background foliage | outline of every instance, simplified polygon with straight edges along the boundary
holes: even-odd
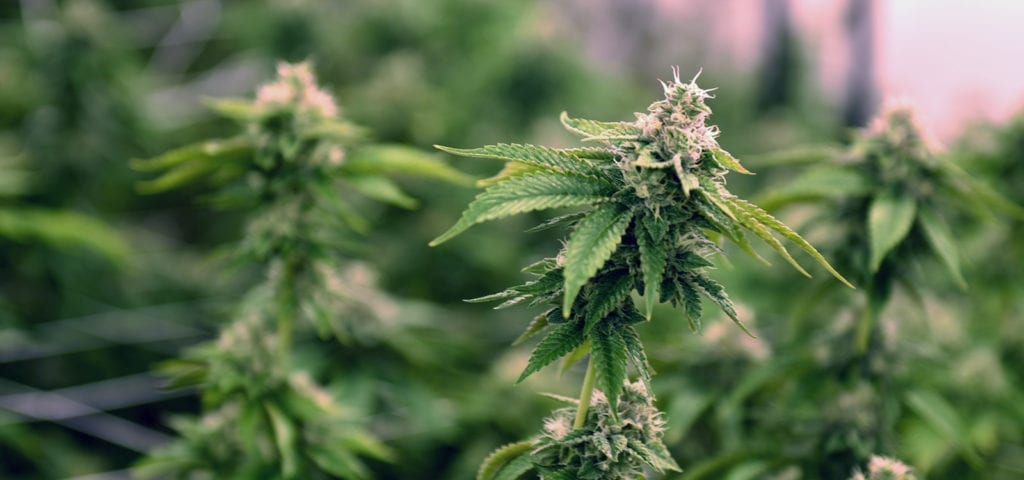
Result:
[[[229,136],[237,127],[205,109],[202,98],[250,95],[272,75],[276,61],[312,61],[321,84],[337,97],[344,116],[371,132],[372,141],[429,149],[433,143],[462,147],[509,142],[570,146],[574,140],[557,123],[561,110],[585,118],[620,121],[656,96],[673,63],[689,77],[706,61],[656,57],[652,48],[628,72],[590,61],[574,32],[579,8],[557,10],[542,2],[373,0],[313,1],[28,0],[0,4],[0,478],[52,479],[107,472],[103,478],[124,478],[145,452],[172,439],[174,425],[200,442],[218,443],[211,432],[170,418],[200,411],[200,399],[192,390],[160,391],[152,367],[215,335],[262,273],[232,264],[224,246],[242,236],[247,210],[211,210],[206,189],[194,185],[155,195],[140,195],[135,183],[153,176],[131,170],[128,162],[197,141]],[[753,69],[706,68],[701,84],[721,87],[709,103],[724,134],[718,141],[757,175],[729,177],[729,190],[762,205],[805,237],[860,289],[849,291],[822,273],[811,282],[782,268],[768,269],[728,244],[729,260],[716,259],[714,278],[727,288],[742,322],[758,336],[747,337],[725,316],[707,315],[701,335],[694,334],[683,311],[661,304],[638,330],[655,372],[651,387],[666,421],[664,442],[683,471],[667,478],[846,478],[876,453],[902,458],[926,479],[1014,479],[1024,475],[1024,342],[1021,264],[1024,230],[1012,206],[971,208],[997,193],[1018,205],[1024,203],[1024,113],[1006,125],[977,125],[934,156],[995,193],[933,185],[928,173],[906,178],[918,200],[905,237],[874,240],[889,256],[844,247],[846,241],[871,246],[867,199],[892,184],[848,170],[867,147],[863,137],[841,127],[842,114],[808,89],[798,54],[785,64],[781,89]],[[550,216],[534,213],[473,228],[435,250],[425,245],[456,220],[477,190],[403,176],[396,181],[419,205],[413,210],[371,202],[356,203],[369,228],[352,255],[361,267],[347,272],[352,283],[386,293],[396,319],[351,345],[312,340],[295,349],[296,362],[325,379],[340,379],[333,390],[399,461],[368,460],[377,478],[469,478],[490,450],[541,431],[541,419],[562,404],[532,392],[576,395],[576,384],[545,370],[512,388],[529,357],[530,345],[509,348],[530,313],[461,302],[528,280],[519,269],[559,247],[557,231],[521,232]],[[451,157],[448,162],[478,179],[494,175],[499,165]],[[865,310],[877,313],[866,355],[855,338]],[[885,301],[872,305],[865,287],[878,272],[887,276]],[[938,243],[927,225],[929,216],[941,217],[948,234]],[[583,376],[579,365],[564,375]]]

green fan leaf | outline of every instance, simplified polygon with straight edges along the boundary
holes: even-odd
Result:
[[[584,336],[581,322],[566,322],[554,328],[537,346],[532,353],[527,366],[515,383],[520,383],[530,375],[570,352],[584,342]]]
[[[739,319],[733,303],[726,293],[723,286],[705,275],[700,274],[696,274],[691,276],[693,287],[702,293],[714,303],[738,326],[747,334],[752,337],[755,337],[742,323]]]
[[[642,342],[636,329],[631,325],[625,325],[620,332],[629,359],[637,370],[643,380],[650,382],[652,370],[648,361]]]
[[[517,459],[522,458],[529,460],[529,456],[525,454],[535,447],[532,441],[522,441],[505,445],[495,450],[484,460],[479,469],[476,478],[478,480],[496,480],[499,478],[506,478],[510,480],[514,480],[532,468],[532,462],[528,464],[528,468],[524,470],[519,471],[520,467],[513,469],[520,472],[513,475],[513,472],[509,470]],[[506,475],[505,471],[509,471]]]
[[[525,331],[517,338],[512,343],[513,346],[517,346],[525,341],[548,326],[550,322],[546,313],[537,316],[532,320]]]
[[[962,274],[956,244],[950,231],[943,220],[932,211],[923,207],[918,214],[918,220],[926,238],[934,251],[938,254],[959,287],[963,289],[967,286]]]
[[[613,414],[617,416],[617,400],[622,391],[624,383],[626,379],[627,355],[625,342],[619,334],[608,322],[604,322],[592,332],[590,337],[592,361],[595,362],[596,376],[598,388],[605,393]]]
[[[914,198],[906,195],[887,193],[874,198],[869,208],[868,215],[868,232],[870,240],[870,272],[877,272],[885,256],[903,240],[909,233],[914,222],[917,206]]]
[[[476,224],[482,222],[531,211],[563,207],[589,205],[605,201],[612,192],[608,185],[580,175],[551,172],[535,172],[503,181],[490,187],[476,197],[463,214],[459,221],[446,232],[431,242],[430,246],[435,246],[450,239]]]
[[[565,293],[563,305],[563,316],[569,319],[573,302],[583,285],[594,276],[616,249],[632,219],[632,212],[615,203],[608,203],[597,208],[577,224],[566,245],[564,273],[565,279]]]
[[[702,302],[700,295],[697,289],[687,281],[678,282],[677,295],[677,302],[683,305],[691,330],[696,331],[701,331]]]
[[[526,474],[535,469],[534,463],[529,455],[523,455],[511,461],[494,477],[494,480],[520,480]]]
[[[592,283],[593,287],[589,294],[584,309],[584,316],[586,323],[585,332],[589,333],[594,326],[622,305],[633,290],[633,281],[626,271],[618,271],[598,281]]]
[[[739,223],[745,228],[751,232],[779,254],[798,271],[807,277],[811,276],[792,256],[784,245],[773,235],[769,229],[750,214],[744,211],[740,211],[738,217]]]
[[[681,472],[682,468],[678,464],[672,457],[671,454],[663,442],[659,441],[660,442],[653,442],[648,445],[651,453],[651,466],[659,471],[670,471]]]
[[[631,123],[623,122],[606,122],[574,118],[568,116],[567,112],[563,111],[560,116],[561,123],[569,130],[586,138],[621,139],[629,139],[636,138],[642,133],[640,129]]]
[[[551,229],[563,224],[572,222],[585,216],[587,212],[574,212],[558,216],[545,221],[538,225],[526,230],[527,233],[534,233]]]
[[[563,357],[561,364],[558,370],[558,374],[562,375],[591,352],[589,342],[585,342],[578,347],[569,354]]]
[[[811,257],[837,279],[849,287],[854,288],[852,284],[836,270],[830,264],[817,250],[798,234],[780,221],[758,206],[736,197],[733,197],[728,200],[733,207],[753,217],[758,222],[778,233],[788,240],[792,242]]]
[[[740,162],[727,151],[720,148],[715,148],[711,150],[713,159],[724,168],[743,174],[752,175],[754,174],[740,164]]]
[[[615,153],[605,148],[593,147],[579,147],[577,148],[565,148],[555,150],[560,153],[574,156],[575,157],[583,159],[596,160],[614,160],[616,157]]]
[[[645,228],[636,228],[636,236],[640,257],[644,287],[645,311],[647,320],[651,319],[654,307],[660,297],[660,287],[666,266],[668,252],[663,244],[659,244],[654,238],[657,232],[653,235]]]
[[[461,149],[437,145],[434,147],[443,151],[457,155],[463,156],[494,159],[524,164],[535,168],[560,172],[568,172],[583,175],[602,176],[602,172],[585,158],[573,154],[568,151],[555,149],[547,147],[524,144],[496,144],[473,149]]]

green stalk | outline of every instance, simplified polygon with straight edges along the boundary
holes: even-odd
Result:
[[[286,370],[289,358],[293,335],[293,326],[296,308],[294,298],[294,290],[293,286],[296,268],[294,261],[286,261],[282,278],[278,301],[277,323],[278,347],[278,361],[282,371]]]
[[[588,358],[588,364],[584,380],[579,399],[579,403],[576,414],[573,427],[575,429],[580,429],[585,425],[592,394],[596,380],[596,368],[592,356]]]

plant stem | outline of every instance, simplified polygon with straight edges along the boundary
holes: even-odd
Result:
[[[587,415],[596,378],[596,367],[591,355],[588,359],[588,364],[583,384],[580,395],[579,402],[573,428],[576,429],[582,428],[585,424]]]
[[[289,359],[293,333],[293,326],[295,315],[294,286],[293,287],[296,267],[295,262],[289,259],[285,261],[284,271],[279,294],[277,315],[278,323],[277,333],[278,337],[278,362],[283,371],[285,370]]]

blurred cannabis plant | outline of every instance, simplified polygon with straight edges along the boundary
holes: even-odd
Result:
[[[44,300],[36,298],[42,288],[35,280],[39,266],[34,267],[24,259],[52,257],[55,252],[70,252],[74,257],[96,253],[107,263],[123,266],[129,259],[129,247],[122,235],[105,222],[91,215],[68,208],[46,207],[34,203],[30,197],[39,188],[37,171],[28,168],[25,156],[6,135],[0,135],[0,273],[0,329],[17,325],[24,327],[38,312],[33,311],[34,303]],[[61,276],[53,275],[46,279],[52,283]],[[47,287],[54,288],[50,282]]]
[[[914,265],[922,258],[935,257],[944,265],[949,279],[962,288],[967,287],[962,271],[957,238],[948,225],[948,217],[965,214],[988,215],[994,210],[1024,218],[1024,209],[1008,200],[987,185],[974,179],[949,159],[937,154],[920,127],[911,108],[898,104],[889,104],[845,152],[830,156],[771,193],[762,203],[773,208],[800,201],[830,202],[830,208],[822,209],[808,224],[823,226],[829,233],[838,264],[864,286],[868,302],[857,336],[858,349],[864,350],[880,310],[888,300],[896,283],[915,291]]]
[[[663,83],[665,99],[654,103],[633,122],[602,122],[561,116],[565,128],[600,146],[562,149],[516,144],[500,144],[474,149],[437,148],[459,155],[497,159],[507,163],[499,175],[481,182],[485,189],[468,207],[458,222],[431,244],[442,243],[478,223],[530,211],[567,207],[578,209],[541,224],[538,229],[566,225],[573,229],[559,254],[525,268],[538,279],[474,301],[503,301],[498,309],[518,304],[547,305],[547,311],[534,319],[516,344],[546,329],[519,381],[564,356],[566,367],[590,354],[580,397],[574,409],[557,411],[546,423],[544,435],[499,449],[480,469],[479,479],[514,479],[534,470],[544,479],[581,478],[621,479],[642,477],[645,466],[660,472],[678,469],[662,442],[663,426],[648,389],[627,382],[627,369],[631,365],[646,383],[651,375],[636,325],[648,321],[655,303],[664,302],[683,307],[692,329],[699,330],[703,298],[707,298],[743,328],[725,288],[708,275],[711,254],[722,251],[713,238],[725,237],[756,256],[745,234],[752,233],[806,275],[776,233],[804,251],[840,280],[847,283],[808,242],[760,208],[731,194],[725,187],[726,172],[750,173],[717,143],[718,128],[708,124],[710,93],[693,82],[681,83],[676,69],[672,82]],[[633,302],[634,289],[644,297],[644,314]]]
[[[968,331],[985,331],[986,326],[968,326],[952,303],[941,302],[934,293],[950,286],[969,287],[960,262],[972,219],[996,212],[1020,216],[1024,210],[969,175],[931,145],[909,106],[887,105],[868,128],[858,133],[850,147],[817,150],[830,153],[769,192],[760,203],[773,208],[804,202],[804,229],[863,288],[849,295],[841,295],[827,282],[799,297],[787,296],[793,307],[787,333],[778,336],[777,356],[770,364],[750,365],[713,405],[717,418],[740,417],[718,436],[733,439],[703,464],[706,474],[722,474],[771,459],[785,458],[810,478],[832,478],[868,461],[874,452],[901,455],[930,477],[944,464],[955,478],[998,478],[987,458],[1007,458],[999,440],[1017,438],[997,425],[1019,423],[1019,410],[1011,406],[1022,394],[1007,384],[1001,355],[986,340],[970,338]],[[978,376],[997,382],[998,386],[964,388],[955,377],[970,364]],[[813,156],[787,154],[798,164],[806,164]],[[804,317],[828,319],[814,327]],[[915,310],[927,318],[917,320]]]
[[[167,363],[164,368],[174,376],[174,386],[199,385],[206,411],[200,419],[177,419],[175,426],[183,434],[177,442],[154,453],[138,467],[143,475],[171,474],[184,479],[197,472],[219,478],[370,478],[370,470],[360,457],[391,460],[390,451],[367,430],[367,414],[341,398],[333,386],[324,386],[290,354],[296,329],[314,329],[322,338],[333,337],[344,343],[358,342],[381,307],[379,295],[367,294],[347,276],[342,253],[352,253],[360,242],[355,235],[370,228],[352,192],[409,209],[417,203],[385,175],[397,172],[461,182],[465,177],[429,156],[397,146],[365,145],[363,131],[341,118],[333,97],[317,85],[309,63],[278,65],[277,79],[260,87],[254,100],[221,100],[211,103],[214,110],[244,127],[238,136],[181,147],[152,159],[132,162],[138,170],[164,172],[139,186],[149,194],[200,182],[215,192],[207,199],[216,205],[246,208],[250,213],[244,235],[233,251],[236,261],[263,269],[263,280],[251,289],[235,309],[235,318],[222,330],[216,342],[195,348],[183,359]]]

